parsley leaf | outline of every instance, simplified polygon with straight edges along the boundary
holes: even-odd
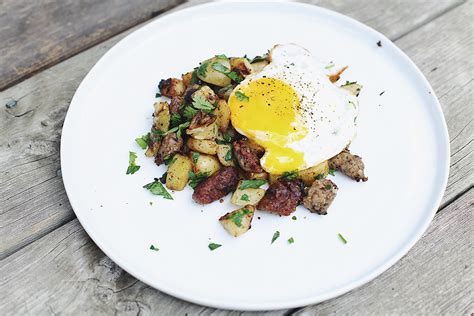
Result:
[[[262,61],[266,60],[266,59],[268,55],[266,54],[265,54],[261,56],[255,56],[251,61],[250,59],[250,63],[253,63]]]
[[[159,180],[156,180],[143,186],[143,188],[148,189],[152,194],[161,196],[166,199],[173,200],[173,198],[163,185]]]
[[[297,220],[297,217],[296,216],[292,216],[292,220]]]
[[[197,110],[192,107],[188,105],[188,106],[185,107],[183,111],[183,115],[186,119],[187,120],[191,120],[196,113],[197,115],[198,110]]]
[[[135,152],[129,152],[129,165],[126,172],[127,176],[129,174],[133,174],[140,169],[140,166],[136,165],[136,161],[137,155]]]
[[[237,83],[240,83],[242,80],[239,75],[235,72],[233,71],[229,71],[231,72],[226,73],[227,77],[228,77],[232,80]]]
[[[181,118],[180,114],[176,113],[172,113],[174,114],[171,114],[170,119],[170,124],[173,128],[174,127],[180,124]]]
[[[196,152],[192,152],[191,157],[192,155],[192,160],[194,163],[198,163],[197,162],[199,158],[200,154]]]
[[[338,233],[339,239],[344,243],[342,244],[347,244],[347,240],[341,235],[343,234]]]
[[[229,59],[225,54],[222,54],[214,56],[218,59],[229,60]]]
[[[212,251],[222,246],[221,244],[211,243],[209,243],[208,248]]]
[[[329,190],[332,189],[332,185],[330,184],[326,184],[328,185],[325,185],[324,189],[325,187],[325,190]]]
[[[193,98],[193,104],[192,104],[195,109],[198,109],[210,112],[210,111],[214,110],[215,106],[213,105],[203,97],[201,96],[195,96],[197,97]]]
[[[335,64],[331,62],[331,63],[326,66],[325,69],[330,69],[334,67],[335,65]]]
[[[249,201],[249,196],[247,194],[243,194],[240,199],[241,200],[245,201]]]
[[[266,180],[262,180],[256,179],[258,180],[242,180],[242,182],[238,189],[242,189],[253,188],[255,189],[258,188],[262,185],[266,183]]]
[[[236,91],[235,94],[238,100],[241,101],[247,101],[247,102],[249,101],[249,97],[247,96],[243,93],[239,91]]]
[[[209,64],[208,62],[204,62],[198,67],[197,71],[197,75],[202,76],[200,77],[205,77],[207,72],[207,68]]]
[[[199,80],[199,78],[197,76],[197,69],[199,68],[195,68],[193,72],[192,73],[191,79],[190,81],[190,85],[192,85],[198,82]]]
[[[136,143],[142,148],[140,149],[146,149],[148,147],[148,143],[150,139],[150,133],[148,133],[140,137],[135,139]]]
[[[189,184],[193,189],[209,176],[209,172],[198,173],[196,174],[190,170],[189,175],[190,180]]]
[[[226,74],[229,72],[229,69],[225,66],[218,62],[213,62],[215,63],[212,63],[211,67],[215,70],[221,73]]]
[[[293,180],[297,178],[298,176],[298,171],[296,170],[293,171],[285,172],[282,174],[282,178],[284,178],[286,180]]]
[[[187,128],[188,126],[189,128],[190,122],[186,122],[182,124],[181,124],[178,126],[177,137],[180,138],[183,130]]]
[[[245,208],[243,209],[233,213],[226,218],[230,220],[238,227],[241,227],[242,225],[242,220],[244,216],[250,213],[251,212],[247,209]]]
[[[271,242],[272,245],[280,236],[280,232],[278,231],[276,231],[273,235]]]
[[[333,169],[329,169],[328,174],[332,175],[333,177],[335,175],[335,171],[337,171]]]
[[[159,251],[159,248],[154,246],[155,245],[151,245],[149,249],[155,251]]]
[[[295,243],[294,242],[294,238],[292,237],[291,237],[288,239],[288,243],[291,244]]]
[[[173,164],[176,159],[174,156],[174,154],[170,154],[172,155],[168,155],[164,157],[163,158],[165,165],[169,165]]]
[[[316,180],[321,180],[325,178],[327,176],[323,173],[322,173],[320,174],[319,174],[316,176],[315,177]]]
[[[225,161],[231,161],[233,158],[233,153],[232,146],[228,146],[230,147],[225,156]]]
[[[215,141],[219,144],[230,144],[232,141],[232,136],[226,133],[227,134],[224,134],[222,139],[218,139]]]
[[[157,92],[155,95],[156,98],[158,98],[162,96],[161,93]]]

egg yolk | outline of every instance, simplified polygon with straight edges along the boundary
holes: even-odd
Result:
[[[231,112],[232,125],[243,134],[256,143],[265,148],[266,152],[261,161],[264,169],[268,172],[274,174],[281,174],[286,171],[300,170],[305,168],[304,153],[291,149],[288,145],[303,138],[308,132],[306,128],[301,122],[299,113],[300,109],[300,101],[293,88],[279,79],[271,78],[261,78],[250,82],[245,85],[240,85],[229,98],[229,104]]]

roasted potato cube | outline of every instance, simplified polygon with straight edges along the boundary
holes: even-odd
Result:
[[[151,157],[155,157],[160,147],[161,143],[159,142],[154,142],[150,144],[149,144],[147,149],[145,153],[145,156],[150,158]]]
[[[313,183],[317,176],[321,174],[326,175],[329,171],[329,166],[328,161],[325,161],[317,165],[301,171],[299,171],[298,176],[306,185],[310,185]]]
[[[212,155],[216,155],[218,146],[216,142],[212,140],[199,139],[189,138],[187,141],[187,146],[192,150],[202,153]]]
[[[162,132],[165,132],[169,130],[170,122],[170,113],[169,106],[167,102],[156,102],[154,105],[155,110],[154,111],[154,116],[153,120],[154,124],[154,128]]]
[[[189,128],[185,132],[193,138],[201,140],[207,139],[208,140],[213,140],[215,139],[217,135],[218,129],[216,121],[215,121],[209,125],[197,127],[193,129]]]
[[[223,166],[235,166],[234,160],[233,159],[232,146],[229,144],[218,144],[217,147],[217,156],[220,162]]]
[[[199,154],[193,161],[193,171],[195,174],[202,173],[208,173],[208,175],[211,175],[220,169],[221,166],[218,159],[214,156],[203,154]]]
[[[230,60],[231,70],[238,74],[239,75],[243,78],[252,73],[252,67],[249,61],[245,58],[231,58]]]
[[[266,172],[259,173],[251,172],[245,172],[245,179],[254,180],[268,180],[269,174]]]
[[[269,174],[268,178],[269,184],[272,184],[276,182],[281,176],[282,175],[273,174]]]
[[[188,72],[182,75],[182,79],[183,83],[186,88],[190,86],[191,85],[191,81],[193,76],[193,71],[189,71],[191,72]]]
[[[164,79],[160,81],[159,86],[160,92],[162,95],[170,98],[183,95],[183,94],[185,90],[185,86],[182,80],[175,78],[171,78],[164,80]]]
[[[221,132],[225,132],[227,129],[229,125],[230,121],[230,116],[231,114],[230,109],[226,101],[224,100],[219,100],[213,114],[218,118],[216,119],[218,127]]]
[[[240,186],[242,182],[240,181],[235,192],[233,194],[231,199],[231,203],[232,203],[239,206],[250,205],[255,205],[262,199],[265,194],[265,189],[259,188],[255,188],[239,189]]]
[[[169,165],[167,173],[166,182],[166,187],[171,190],[182,191],[187,184],[189,180],[189,173],[192,169],[192,163],[189,157],[178,154],[174,155],[174,161]]]
[[[266,60],[262,60],[262,61],[252,63],[251,65],[252,69],[252,73],[257,73],[263,70],[263,68],[269,64],[270,63]]]
[[[223,69],[230,71],[230,63],[228,59],[215,57],[202,62],[197,71],[198,78],[205,82],[221,87],[227,86],[231,83],[231,79],[225,74],[215,69],[221,67],[215,64],[221,64]]]
[[[219,219],[220,222],[226,231],[232,236],[237,237],[243,234],[248,231],[251,227],[251,223],[255,212],[255,207],[251,205],[247,205],[242,208],[226,214]]]
[[[354,82],[355,83],[348,83],[344,85],[341,86],[341,88],[346,90],[352,93],[353,95],[358,96],[363,86]]]
[[[218,97],[216,93],[208,86],[202,86],[196,91],[192,94],[192,98],[194,101],[197,97],[201,97],[203,98],[213,105],[218,101]]]

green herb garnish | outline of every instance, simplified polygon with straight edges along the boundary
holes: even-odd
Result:
[[[229,60],[229,58],[224,54],[219,54],[221,55],[216,55],[214,56],[218,59]]]
[[[266,54],[262,55],[264,56],[258,56],[254,57],[251,61],[250,59],[250,63],[253,63],[262,61],[266,60],[266,59],[268,55]]]
[[[162,96],[161,93],[157,92],[155,95],[156,99],[157,98]]]
[[[133,174],[140,169],[140,166],[136,165],[136,161],[137,155],[135,152],[129,152],[129,165],[126,172],[127,176],[129,174]]]
[[[278,231],[276,231],[273,235],[271,242],[272,245],[280,236],[280,232]]]
[[[197,69],[199,68],[195,68],[192,73],[191,79],[190,81],[190,85],[192,85],[198,82],[199,79],[197,75]]]
[[[333,169],[329,169],[328,174],[333,175],[331,176],[335,176],[335,171],[337,171]]]
[[[211,243],[209,243],[208,248],[212,251],[222,246],[221,244]]]
[[[193,189],[209,176],[209,172],[199,173],[195,174],[194,172],[190,171],[189,174],[190,181],[189,184]]]
[[[251,212],[247,209],[245,208],[243,209],[238,211],[228,216],[227,219],[231,220],[237,227],[241,227],[242,225],[242,220],[244,216],[250,213]]]
[[[193,118],[196,113],[197,115],[198,110],[197,110],[192,107],[188,105],[186,105],[183,111],[183,115],[188,121],[192,119]]]
[[[316,176],[315,177],[316,180],[321,180],[325,178],[327,176],[323,173],[322,173],[320,174],[319,174]]]
[[[266,183],[266,180],[263,180],[258,179],[254,180],[242,180],[242,182],[238,189],[242,189],[253,188],[255,189],[258,188],[262,185]]]
[[[223,139],[218,139],[215,141],[219,144],[227,144],[231,143],[232,139],[232,137],[228,134],[227,133],[223,135]]]
[[[232,80],[237,83],[240,83],[242,80],[239,75],[235,72],[233,71],[231,71],[226,74],[228,78],[229,77]]]
[[[331,184],[327,184],[327,186],[326,184],[324,188],[327,190],[328,190],[332,189],[332,185]]]
[[[343,85],[341,86],[345,86],[352,85],[357,83],[357,81],[349,82],[351,81],[345,81],[347,82]]]
[[[143,149],[146,149],[148,147],[148,143],[150,139],[150,133],[148,133],[140,137],[135,139],[136,143]]]
[[[331,62],[330,64],[325,67],[325,69],[330,69],[334,67],[335,65],[335,64]]]
[[[338,233],[339,238],[342,242],[343,244],[347,244],[347,240],[343,237],[341,233]]]
[[[181,120],[181,115],[176,113],[172,113],[174,114],[171,114],[170,119],[170,124],[173,128],[174,127],[180,124]]]
[[[197,162],[199,158],[200,154],[196,152],[192,152],[191,157],[192,155],[192,160],[194,163],[198,163]]]
[[[214,110],[215,106],[213,105],[203,97],[201,96],[195,96],[197,97],[193,98],[193,102],[192,104],[195,109],[199,109],[208,112]]]
[[[149,249],[155,251],[159,251],[159,248],[154,246],[155,245],[151,245]]]
[[[197,75],[202,76],[200,77],[205,77],[207,72],[207,68],[209,64],[209,62],[204,62],[198,67],[197,71]]]
[[[166,199],[173,200],[173,198],[160,181],[156,180],[143,186],[143,188],[148,189],[152,194],[161,196]]]
[[[235,94],[238,100],[241,101],[249,101],[249,97],[247,96],[243,93],[239,91],[236,91]]]
[[[241,200],[245,201],[249,201],[249,196],[247,194],[243,194],[240,199]]]
[[[225,156],[225,161],[231,161],[233,158],[233,153],[232,146],[227,152]]]
[[[219,62],[215,62],[213,63],[212,63],[211,67],[215,70],[221,73],[226,74],[229,72],[229,68],[228,68],[220,63]]]
[[[299,171],[296,170],[292,171],[284,172],[281,177],[282,178],[286,180],[293,180],[297,178],[298,176],[298,172]]]
[[[288,243],[291,244],[295,243],[294,242],[294,238],[292,237],[291,237],[288,239]]]
[[[165,164],[165,165],[169,165],[173,164],[176,160],[175,156],[173,155],[175,154],[171,154],[169,155],[168,155],[164,157],[163,156],[163,160]]]
[[[297,217],[296,216],[292,216],[292,220],[297,220]]]

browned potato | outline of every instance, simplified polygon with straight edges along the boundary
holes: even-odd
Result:
[[[220,162],[223,166],[235,166],[234,159],[233,161],[232,146],[229,144],[218,144],[217,147],[217,156]]]
[[[256,62],[251,64],[252,69],[252,73],[257,73],[264,69],[263,68],[269,64],[270,63],[266,60],[261,60],[263,61]]]
[[[185,91],[185,86],[182,80],[175,78],[168,78],[170,79],[162,80],[160,81],[159,86],[160,92],[162,95],[170,98],[183,95]]]
[[[233,236],[238,237],[246,232],[250,229],[252,220],[255,212],[255,207],[251,205],[247,205],[242,208],[226,214],[219,219],[219,221],[227,232]]]
[[[161,143],[159,142],[154,142],[152,146],[148,146],[147,151],[146,149],[145,156],[148,157],[155,157],[160,147]]]
[[[169,130],[170,122],[170,115],[169,106],[167,102],[156,102],[154,105],[155,110],[154,111],[154,119],[153,117],[154,124],[154,128],[162,132],[165,132]]]
[[[329,166],[328,161],[325,161],[317,165],[301,171],[299,171],[298,176],[306,185],[311,185],[314,181],[318,175],[323,174],[323,175],[327,175],[329,171]]]
[[[221,132],[225,132],[227,129],[229,125],[230,121],[230,116],[231,114],[230,109],[226,101],[224,100],[219,100],[215,109],[213,113],[217,118],[217,124]]]
[[[183,83],[187,89],[188,86],[189,88],[193,75],[193,71],[189,71],[191,72],[188,72],[182,75],[182,79]]]
[[[217,123],[217,120],[210,124],[211,125],[197,127],[193,129],[189,128],[185,132],[193,138],[201,140],[207,139],[208,140],[213,140],[216,138],[218,130]]]
[[[218,146],[216,142],[212,140],[203,140],[191,138],[190,137],[187,141],[187,146],[192,150],[202,153],[212,155],[216,155]]]
[[[194,100],[198,97],[202,97],[213,105],[217,102],[218,98],[218,97],[212,89],[208,86],[202,86],[196,91],[192,94],[192,99]]]
[[[245,172],[245,179],[254,180],[268,180],[269,174],[266,172],[259,173],[249,172]]]
[[[252,67],[249,61],[245,58],[231,58],[230,60],[231,70],[238,74],[243,78],[252,73]]]
[[[202,173],[206,173],[209,175],[211,175],[220,169],[220,164],[218,159],[214,156],[203,154],[199,154],[193,161],[193,171],[195,174]]]
[[[255,188],[239,189],[239,188],[242,183],[242,181],[240,181],[235,192],[233,194],[231,199],[231,203],[232,203],[239,206],[250,205],[256,205],[263,197],[265,193],[265,189],[259,188]]]
[[[167,173],[166,182],[166,187],[171,190],[175,190],[182,191],[187,184],[189,180],[189,173],[192,169],[192,163],[189,157],[178,154],[174,155],[174,161],[169,165]]]
[[[215,69],[213,65],[216,63],[220,64],[230,71],[230,63],[228,59],[218,58],[217,56],[202,62],[197,72],[198,77],[203,81],[217,86],[222,87],[229,85],[231,83],[231,79],[225,74]]]

